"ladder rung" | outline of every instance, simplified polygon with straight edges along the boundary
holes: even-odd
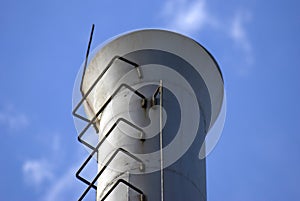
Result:
[[[119,179],[110,189],[103,197],[101,200],[101,201],[105,201],[105,200],[120,183],[122,183],[132,189],[139,193],[140,193],[141,199],[139,200],[143,201],[145,200],[145,196],[142,190],[141,190],[135,186],[126,181],[122,179]]]
[[[106,101],[95,115],[92,119],[83,130],[79,133],[78,137],[78,141],[79,141],[84,144],[88,144],[87,142],[82,139],[82,137],[89,128],[100,114],[101,114],[106,107],[116,95],[120,90],[123,86],[124,87],[128,89],[138,96],[142,98],[144,103],[146,100],[145,96],[138,91],[134,89],[128,85],[123,83],[123,84],[120,85],[114,92]],[[96,149],[90,147],[91,145],[87,147],[91,148],[92,150]]]
[[[123,118],[119,118],[113,125],[109,130],[104,136],[102,139],[93,150],[92,152],[87,158],[76,173],[76,177],[83,182],[88,185],[92,184],[87,179],[83,178],[80,174],[82,171],[92,158],[97,151],[98,153],[99,148],[112,132],[117,126],[120,122],[123,122],[132,127],[140,131],[143,134],[140,136],[142,140],[144,136],[145,135],[143,130],[130,122],[127,120]],[[94,185],[92,185],[92,188],[96,189],[97,187]]]
[[[102,72],[93,83],[90,88],[89,88],[85,94],[83,93],[82,88],[83,80],[85,76],[86,63],[85,61],[84,71],[82,77],[82,81],[80,87],[81,92],[83,96],[72,112],[73,115],[78,118],[84,121],[89,122],[90,122],[90,120],[76,113],[77,111],[83,103],[94,88],[104,75],[107,71],[112,65],[116,60],[120,60],[125,62],[133,66],[137,69],[137,72],[140,79],[141,77],[141,73],[139,67],[139,65],[123,57],[119,56],[114,56],[109,63]],[[86,60],[87,62],[87,57]]]
[[[129,152],[122,148],[118,148],[109,159],[105,164],[104,166],[98,173],[86,189],[83,193],[78,200],[79,201],[81,201],[86,195],[93,186],[98,179],[108,166],[111,162],[116,156],[119,152],[122,152],[127,155],[139,162],[140,162],[140,170],[142,171],[144,169],[144,165],[143,161]]]

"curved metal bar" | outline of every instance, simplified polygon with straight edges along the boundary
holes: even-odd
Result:
[[[143,130],[130,122],[127,120],[123,118],[119,118],[113,125],[100,141],[92,152],[84,162],[76,173],[76,178],[77,178],[83,182],[88,185],[91,185],[91,182],[90,182],[86,179],[81,176],[80,174],[82,171],[92,158],[97,151],[98,153],[98,150],[99,148],[112,132],[117,126],[120,122],[123,122],[138,130],[144,135],[141,136],[141,140],[143,136],[144,137],[145,134]],[[96,189],[97,187],[94,185],[92,185],[92,188]]]
[[[106,101],[95,115],[92,119],[87,125],[80,133],[78,136],[78,141],[79,141],[85,145],[93,150],[96,149],[90,145],[82,139],[81,139],[85,132],[86,132],[96,119],[103,111],[106,107],[116,95],[120,90],[123,86],[124,87],[130,90],[135,94],[143,99],[145,103],[146,99],[145,96],[139,92],[128,85],[123,83],[123,84],[120,85],[114,92]]]
[[[94,88],[107,71],[112,65],[116,60],[120,60],[125,62],[133,66],[137,69],[137,72],[140,79],[141,77],[141,72],[139,68],[139,65],[134,62],[131,61],[127,59],[120,56],[114,56],[112,59],[105,68],[102,72],[93,83],[86,93],[84,95],[78,104],[77,104],[72,112],[73,115],[78,118],[84,121],[89,122],[91,121],[85,117],[82,116],[76,113],[79,108],[83,103]],[[84,75],[84,73],[82,77],[83,79]],[[82,87],[82,82],[81,85],[80,87]],[[84,68],[84,72],[85,74],[85,70]],[[86,61],[87,63],[87,60]],[[85,67],[86,69],[86,66]]]
[[[121,183],[122,183],[127,186],[139,193],[140,193],[141,199],[139,200],[144,201],[145,196],[142,190],[141,190],[128,182],[122,179],[119,179],[112,187],[104,196],[101,200],[101,201],[105,201],[105,200],[116,187]]]
[[[104,166],[98,173],[86,189],[83,193],[78,200],[79,201],[81,201],[86,195],[93,186],[100,176],[105,170],[111,162],[116,156],[119,152],[122,152],[127,155],[139,162],[140,162],[140,170],[142,171],[144,169],[144,165],[143,161],[129,152],[122,148],[118,148],[109,159],[105,164]]]

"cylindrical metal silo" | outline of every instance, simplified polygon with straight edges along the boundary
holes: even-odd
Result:
[[[92,181],[85,180],[80,176],[81,168],[77,175],[82,180],[89,186],[82,197],[92,188],[97,189],[97,200],[116,201],[136,201],[140,200],[155,201],[183,201],[206,201],[206,160],[199,158],[199,150],[203,148],[206,135],[216,120],[220,112],[224,97],[224,90],[222,74],[215,60],[205,48],[195,41],[185,36],[166,30],[149,29],[135,31],[118,36],[99,48],[95,50],[80,78],[80,87],[82,98],[81,104],[84,108],[85,117],[80,118],[87,123],[79,128],[79,140],[88,147],[91,152],[90,159],[94,156],[98,162],[98,173]]]

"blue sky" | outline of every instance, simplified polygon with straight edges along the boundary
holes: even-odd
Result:
[[[85,55],[91,24],[95,22],[96,26],[92,48],[115,35],[134,29],[145,28],[168,28],[187,35],[195,39],[207,48],[215,57],[223,71],[227,96],[227,116],[224,131],[217,146],[207,159],[207,184],[209,201],[279,201],[284,200],[295,201],[300,200],[300,192],[298,188],[300,179],[300,105],[300,63],[299,59],[300,47],[300,24],[299,1],[293,0],[280,1],[236,0],[221,1],[213,0],[197,0],[107,1],[62,1],[12,0],[0,2],[0,45],[1,49],[0,60],[0,130],[1,164],[0,201],[51,201],[76,200],[84,189],[85,185],[75,179],[75,171],[87,155],[86,150],[76,140],[76,132],[71,114],[72,106],[71,102],[74,80]],[[89,196],[93,198],[94,192]]]

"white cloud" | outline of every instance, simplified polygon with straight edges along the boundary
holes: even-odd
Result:
[[[61,141],[60,137],[56,132],[51,135],[47,135],[51,138],[43,136],[38,143],[44,146],[42,153],[43,157],[39,159],[33,159],[31,158],[25,161],[22,166],[23,177],[27,184],[31,185],[39,190],[43,189],[46,186],[50,184],[53,180],[55,176],[55,172],[61,164],[64,156],[61,147]]]
[[[76,200],[76,197],[74,196],[75,192],[77,192],[74,188],[75,184],[74,173],[76,172],[76,168],[75,167],[71,167],[71,168],[67,170],[63,176],[59,177],[58,178],[50,187],[48,191],[47,191],[45,195],[42,199],[44,201],[50,201],[57,200],[55,201],[66,200]],[[67,199],[66,197],[66,193],[68,193],[68,189],[73,189],[74,193],[67,196],[71,196],[74,199]]]
[[[200,30],[205,26],[216,26],[217,24],[213,17],[208,14],[207,10],[206,1],[204,0],[186,1],[188,0],[171,0],[167,1],[163,10],[163,14],[169,22],[168,27],[187,34],[192,34]]]
[[[86,186],[76,179],[75,174],[77,170],[80,166],[80,164],[77,164],[70,167],[63,166],[66,162],[65,157],[67,156],[61,154],[62,148],[61,139],[58,134],[54,133],[52,138],[48,144],[49,147],[45,148],[51,150],[50,154],[44,155],[44,159],[30,159],[24,162],[22,166],[23,177],[25,182],[34,189],[38,191],[40,195],[38,200],[47,201],[54,201],[77,200],[83,190],[79,187],[85,188]]]
[[[81,164],[76,164],[71,167],[64,172],[62,176],[57,177],[57,178],[48,189],[48,190],[41,199],[43,201],[54,201],[52,200],[58,201],[73,200],[77,200],[84,191],[87,186],[76,178],[75,175],[76,172],[79,168]],[[87,175],[83,174],[88,178],[93,178],[96,174],[97,170],[97,166],[95,164],[90,168],[86,168],[89,170],[85,172],[83,171]],[[93,193],[94,189],[91,189],[91,193],[88,194],[86,200],[93,199],[94,199],[95,194]]]
[[[29,124],[29,120],[28,116],[22,113],[17,111],[14,106],[11,105],[7,107],[0,110],[0,125],[5,126],[7,129],[12,130],[19,130],[24,128],[28,126]]]
[[[70,162],[66,157],[63,147],[61,136],[58,132],[51,132],[51,138],[41,138],[40,143],[45,146],[44,150],[47,150],[51,152],[44,152],[43,155],[44,155],[42,159],[30,159],[24,162],[22,166],[23,177],[25,182],[39,192],[39,200],[46,201],[50,201],[54,200],[58,201],[73,200],[77,200],[80,195],[83,191],[86,186],[76,179],[75,175],[76,171],[80,166],[80,164],[77,164],[70,167]],[[80,158],[81,161],[86,155],[85,151]],[[95,174],[96,170],[91,173]],[[89,175],[91,178],[93,177]],[[78,153],[74,154],[77,155]]]
[[[221,33],[225,38],[224,45],[228,41],[236,45],[229,51],[228,48],[224,48],[224,57],[228,58],[228,52],[237,52],[232,60],[235,62],[228,65],[232,66],[236,74],[244,76],[242,75],[248,74],[254,61],[254,58],[252,48],[246,29],[246,23],[251,20],[251,14],[246,10],[235,10],[232,16],[226,16],[220,17],[209,10],[209,6],[207,0],[167,0],[162,10],[162,13],[165,21],[167,22],[166,27],[171,29],[188,35],[192,35],[209,28],[212,33]],[[242,58],[238,61],[237,63],[237,58]]]
[[[52,168],[48,161],[47,161],[43,159],[41,160],[31,160],[25,161],[22,168],[23,172],[26,182],[30,184],[30,185],[39,186],[46,181],[52,180],[53,178]]]
[[[245,48],[249,48],[249,44],[248,43],[246,34],[242,23],[243,23],[244,18],[243,15],[239,14],[236,14],[235,18],[233,19],[232,26],[230,31],[231,31],[230,33],[233,39]]]
[[[237,45],[238,47],[242,49],[246,57],[246,60],[247,64],[252,64],[253,60],[252,49],[251,45],[249,41],[245,27],[245,23],[246,23],[250,20],[250,16],[252,16],[247,12],[242,12],[238,11],[235,15],[231,23],[229,33],[231,37]]]

